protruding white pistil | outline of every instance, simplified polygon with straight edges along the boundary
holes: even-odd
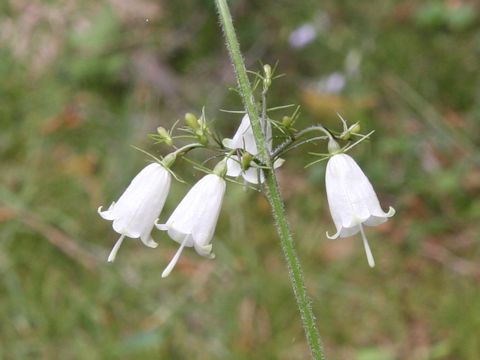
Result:
[[[112,262],[115,260],[116,256],[117,253],[125,237],[125,235],[121,235],[120,237],[115,244],[110,253],[107,260],[108,262]]]
[[[371,268],[375,267],[375,263],[374,258],[372,253],[366,236],[363,227],[364,226],[360,223],[359,225],[362,238],[366,254],[368,263]]]
[[[163,272],[161,276],[163,277],[161,278],[166,278],[171,272],[175,266],[178,261],[183,250],[188,241],[190,235],[186,235],[179,248],[174,256]]]

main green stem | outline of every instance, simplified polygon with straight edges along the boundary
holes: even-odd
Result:
[[[272,160],[268,150],[264,135],[261,128],[261,124],[251,85],[249,81],[230,13],[226,0],[215,0],[229,53],[237,79],[239,89],[246,111],[250,118],[252,128],[261,159],[267,167],[265,171],[267,195],[271,206],[278,234],[280,238],[283,252],[288,265],[290,280],[299,310],[311,353],[313,359],[325,359],[321,345],[321,341],[311,303],[306,291],[300,262],[296,253],[293,240],[284,208],[283,202],[273,168]]]

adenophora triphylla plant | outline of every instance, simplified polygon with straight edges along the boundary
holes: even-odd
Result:
[[[165,224],[156,226],[162,230],[167,230],[170,237],[181,244],[179,251],[163,275],[167,276],[175,264],[184,247],[194,247],[199,254],[208,257],[211,253],[211,242],[225,188],[225,178],[242,176],[248,184],[261,186],[265,180],[266,163],[260,157],[249,116],[245,114],[233,137],[220,139],[203,111],[199,119],[191,113],[185,115],[185,127],[178,129],[185,134],[176,136],[173,129],[169,131],[162,127],[157,128],[157,134],[150,136],[158,143],[164,143],[175,150],[161,160],[153,157],[157,162],[147,166],[134,178],[122,196],[105,211],[97,210],[104,219],[113,221],[113,229],[121,235],[107,259],[112,262],[125,237],[140,238],[147,247],[157,247],[151,236],[153,224],[160,214],[168,194],[172,174],[176,177],[170,168],[178,157],[193,162],[185,156],[192,150],[201,148],[213,151],[216,157],[224,157],[214,172],[218,175],[208,174],[192,188]],[[255,74],[264,85],[262,95],[263,114],[261,127],[268,155],[274,169],[278,168],[284,161],[280,156],[299,146],[324,140],[328,142],[329,154],[310,152],[321,157],[306,166],[312,165],[328,159],[326,178],[327,197],[337,233],[329,238],[346,237],[361,232],[370,266],[375,264],[362,225],[373,226],[383,223],[395,213],[392,207],[387,214],[381,209],[375,193],[368,179],[352,158],[344,153],[372,134],[359,135],[360,126],[357,122],[349,127],[340,115],[344,130],[336,132],[321,125],[314,125],[301,130],[293,128],[299,114],[298,108],[278,121],[271,118],[268,113],[289,107],[266,108],[265,94],[273,79],[272,69],[266,64],[262,74]],[[214,187],[207,186],[215,183],[214,178],[218,184],[223,184],[221,191],[215,192],[219,197],[211,194],[212,202],[206,194]],[[182,138],[193,139],[192,143],[176,148],[175,141]],[[349,141],[355,137],[359,137],[358,141],[341,149],[337,141]],[[194,162],[197,168],[208,173],[208,168]],[[321,131],[322,136],[307,136]],[[275,128],[275,136],[272,136],[272,123]],[[196,240],[199,235],[202,240]]]
[[[326,183],[328,201],[337,232],[332,238],[349,236],[361,232],[370,266],[374,263],[363,228],[364,224],[369,226],[378,225],[394,214],[393,208],[387,214],[381,209],[376,195],[368,179],[347,152],[372,134],[361,135],[359,123],[348,126],[345,120],[340,117],[344,128],[338,132],[317,124],[303,129],[294,128],[300,113],[298,107],[285,106],[267,107],[267,94],[275,78],[272,67],[266,65],[250,79],[244,65],[228,7],[225,0],[215,0],[238,83],[238,91],[242,98],[244,110],[230,113],[242,113],[242,121],[231,139],[220,136],[202,109],[200,118],[190,113],[185,115],[185,126],[175,130],[177,121],[169,131],[160,126],[151,137],[158,143],[172,148],[172,152],[160,159],[148,154],[157,162],[148,166],[137,175],[120,199],[106,211],[99,210],[100,216],[113,221],[114,230],[122,234],[109,257],[109,262],[113,259],[124,237],[140,237],[147,246],[156,246],[150,234],[154,225],[181,245],[162,273],[162,277],[169,276],[185,247],[193,247],[197,253],[207,258],[213,258],[212,241],[226,190],[226,181],[241,185],[235,179],[241,175],[248,187],[265,193],[271,206],[275,224],[288,267],[291,282],[313,359],[324,359],[320,338],[310,300],[306,292],[301,265],[296,253],[275,173],[290,150],[306,145],[317,146],[321,143],[327,144],[328,153],[310,152],[321,156],[307,165],[307,167],[327,160]],[[182,159],[193,164],[195,169],[207,173],[190,189],[165,223],[158,219],[169,190],[171,176],[181,181],[171,169],[176,159]],[[211,152],[194,160],[188,156],[195,149]],[[213,161],[218,162],[213,171],[207,166]],[[187,144],[177,146],[180,141]]]

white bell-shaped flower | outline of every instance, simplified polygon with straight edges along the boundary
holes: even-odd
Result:
[[[237,130],[232,139],[228,138],[223,139],[222,143],[226,148],[231,149],[243,149],[251,154],[255,156],[258,155],[258,150],[256,144],[255,139],[248,114],[245,114],[242,120],[240,125]],[[267,128],[266,134],[267,144],[270,144],[268,148],[271,148],[271,124]]]
[[[232,139],[226,138],[222,141],[224,146],[229,149],[242,149],[254,156],[258,155],[258,150],[248,114],[246,114],[242,119],[241,123],[234,136]],[[254,184],[263,183],[265,179],[263,172],[253,161],[250,167],[245,170],[242,169],[241,164],[241,159],[236,155],[231,155],[227,160],[227,176],[235,177],[242,176],[246,182]],[[272,128],[270,123],[267,121],[261,124],[269,152],[272,152]],[[284,161],[283,159],[277,159],[274,164],[274,168],[280,167]]]
[[[222,177],[215,174],[210,174],[205,176],[193,186],[178,205],[165,224],[156,224],[156,227],[161,230],[168,231],[168,235],[175,241],[179,243],[180,247],[162,274],[162,277],[167,277],[173,269],[179,258],[184,247],[194,247],[198,254],[207,257],[214,258],[211,242],[216,226],[224,196],[226,186],[226,182]]]
[[[362,225],[375,226],[383,223],[395,214],[395,210],[391,206],[388,212],[384,212],[380,206],[377,196],[370,182],[353,158],[346,154],[335,154],[329,159],[326,170],[326,190],[331,214],[337,230],[336,234],[332,236],[326,235],[332,239],[339,237],[348,237],[360,232],[363,240],[368,262],[370,267],[374,267],[375,263]]]
[[[117,253],[125,237],[138,238],[148,247],[155,248],[158,244],[152,239],[151,234],[155,221],[160,214],[166,200],[169,190],[171,182],[171,175],[163,166],[157,163],[152,163],[145,167],[131,182],[125,191],[117,201],[112,203],[107,211],[102,211],[102,207],[97,208],[99,215],[106,220],[113,221],[113,229],[121,235],[111,251],[107,261],[113,262]]]

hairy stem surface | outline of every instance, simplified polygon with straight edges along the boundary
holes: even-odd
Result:
[[[215,0],[219,15],[219,19],[223,29],[226,43],[236,76],[240,93],[246,110],[250,118],[252,128],[261,159],[267,168],[265,172],[267,194],[272,210],[277,231],[280,238],[282,248],[288,267],[291,284],[301,316],[301,318],[313,359],[325,359],[321,345],[321,341],[311,303],[305,288],[301,265],[297,255],[285,211],[282,199],[273,168],[272,162],[262,130],[258,111],[253,94],[252,88],[249,81],[230,13],[226,0]]]

